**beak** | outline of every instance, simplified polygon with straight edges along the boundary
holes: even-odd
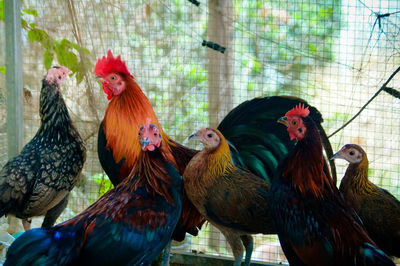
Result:
[[[341,155],[340,151],[337,152],[330,157],[329,159],[331,160],[338,159],[342,158]]]
[[[284,116],[280,118],[277,120],[277,122],[282,124],[286,126],[288,126],[287,118]]]
[[[141,144],[142,142],[142,150],[145,150],[146,146],[151,143],[150,142],[148,139],[148,137],[147,137],[143,139],[142,138]]]
[[[198,130],[197,132],[193,134],[188,137],[188,140],[197,139],[199,139],[199,135],[198,132],[199,134]]]
[[[105,81],[102,77],[98,76],[96,76],[96,78],[98,82],[103,83]]]

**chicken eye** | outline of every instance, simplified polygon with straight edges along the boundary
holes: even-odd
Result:
[[[110,80],[115,80],[117,78],[114,76],[109,77],[112,79]]]
[[[58,79],[61,79],[63,77],[59,76],[58,75]]]
[[[349,153],[352,157],[355,153],[354,151],[350,151]]]
[[[209,138],[211,138],[213,136],[212,133],[208,133],[207,136]]]
[[[295,119],[293,122],[292,120],[292,125],[297,125],[297,121]]]
[[[154,136],[157,136],[159,134],[156,132],[155,131]]]

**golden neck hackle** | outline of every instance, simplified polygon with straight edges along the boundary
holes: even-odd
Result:
[[[236,168],[233,163],[232,158],[230,151],[229,146],[226,140],[222,134],[218,131],[217,132],[218,136],[219,134],[220,140],[220,144],[217,148],[210,150],[210,155],[208,159],[209,161],[208,166],[209,164],[209,170],[212,176],[216,177],[220,176],[224,176],[230,173]]]
[[[140,152],[140,146],[138,140],[138,132],[141,125],[145,124],[147,118],[151,118],[151,123],[155,125],[159,128],[162,135],[164,144],[168,147],[171,143],[169,139],[163,131],[149,100],[144,94],[138,84],[132,79],[127,80],[127,88],[122,94],[114,97],[110,102],[107,108],[104,120],[104,125],[108,148],[112,146],[114,159],[117,162],[124,158],[129,167],[133,167],[137,159]]]
[[[343,179],[344,179],[345,182],[347,179],[351,179],[350,183],[354,191],[360,194],[366,194],[371,193],[374,189],[375,185],[369,181],[368,176],[369,163],[368,160],[367,156],[363,151],[363,158],[361,162],[356,164],[350,164],[347,170]]]
[[[229,146],[221,133],[217,132],[220,137],[220,146],[213,148],[205,148],[194,156],[192,160],[189,163],[183,175],[184,184],[187,195],[193,204],[198,208],[202,206],[204,197],[206,197],[208,188],[213,185],[216,179],[228,175],[236,169],[233,163],[229,148]]]

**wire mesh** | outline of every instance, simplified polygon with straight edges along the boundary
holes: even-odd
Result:
[[[43,29],[55,43],[65,39],[89,50],[82,72],[87,74],[80,83],[73,76],[63,87],[62,92],[71,115],[86,143],[88,152],[82,180],[73,191],[67,208],[59,219],[59,223],[74,216],[96,200],[110,185],[102,170],[97,157],[97,131],[107,105],[106,97],[94,78],[93,69],[96,59],[106,54],[108,49],[121,55],[152,104],[165,131],[176,140],[190,146],[185,140],[194,130],[208,125],[213,113],[209,113],[207,48],[201,45],[207,38],[207,29],[210,13],[210,2],[202,1],[198,7],[185,0],[100,1],[96,0],[64,1],[24,0],[23,9],[37,11],[37,16],[24,13],[23,17],[31,28]],[[284,94],[302,97],[321,111],[325,121],[323,125],[328,133],[332,133],[352,117],[374,94],[399,65],[400,2],[396,0],[367,1],[355,0],[345,1],[333,0],[320,2],[311,0],[269,1],[233,0],[233,17],[225,17],[225,22],[233,25],[233,51],[227,53],[233,65],[233,99],[221,99],[221,106],[234,106],[253,97]],[[400,110],[399,99],[382,91],[352,123],[330,138],[335,151],[347,143],[357,143],[364,147],[370,160],[370,180],[400,198],[400,173],[399,165],[400,151],[399,126]],[[45,43],[30,36],[26,28],[23,34],[24,119],[25,143],[32,138],[39,126],[38,116],[40,83],[45,72],[46,48]],[[205,227],[198,237],[188,237],[185,243],[175,244],[174,249],[219,255],[231,255],[231,251],[221,234]],[[253,259],[275,263],[286,262],[276,236],[256,236]],[[0,75],[0,167],[7,161],[7,148],[5,110],[6,99],[4,75]],[[342,177],[347,166],[345,162],[337,161],[338,177]],[[397,75],[390,83],[391,88],[400,89],[400,79]],[[60,63],[64,59],[55,57],[53,64]],[[4,51],[0,57],[0,66],[4,64]],[[40,218],[35,225],[40,226]]]

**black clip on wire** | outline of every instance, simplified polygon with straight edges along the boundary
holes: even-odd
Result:
[[[202,45],[202,46],[206,46],[214,50],[218,51],[222,53],[224,53],[226,48],[216,43],[214,43],[210,41],[203,40]]]
[[[200,2],[196,0],[188,0],[188,1],[197,6],[201,5],[200,4]]]

